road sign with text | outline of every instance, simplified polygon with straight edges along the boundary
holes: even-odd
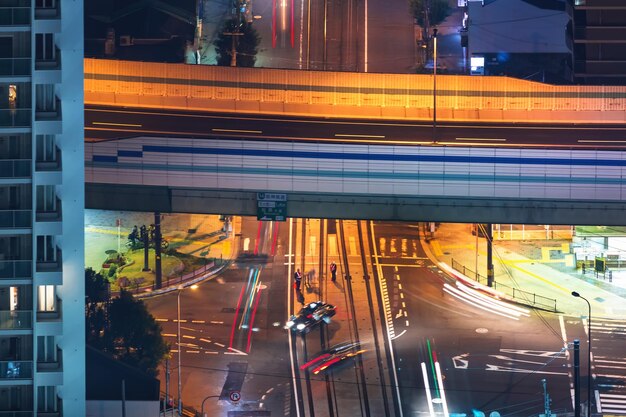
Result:
[[[257,219],[263,221],[286,221],[287,205],[287,194],[275,193],[257,193]]]

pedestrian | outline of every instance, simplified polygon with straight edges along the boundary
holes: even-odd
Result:
[[[294,274],[294,279],[295,287],[296,291],[300,291],[300,289],[302,278],[302,274],[299,268],[297,270]]]
[[[586,266],[584,261],[583,260],[582,267],[582,274],[585,275],[586,273]]]
[[[331,277],[331,279],[333,282],[336,281],[336,275],[337,267],[335,262],[333,260],[330,265]]]

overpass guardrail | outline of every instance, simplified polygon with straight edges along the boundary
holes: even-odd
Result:
[[[306,71],[259,68],[238,68],[197,65],[153,63],[96,59],[85,59],[85,103],[92,104],[204,110],[213,111],[236,111],[281,114],[400,119],[430,119],[433,115],[433,76],[422,74],[388,74]],[[471,120],[544,123],[548,122],[579,123],[626,123],[626,86],[558,86],[505,77],[483,76],[437,75],[437,120]]]

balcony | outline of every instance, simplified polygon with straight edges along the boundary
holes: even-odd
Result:
[[[61,206],[62,208],[61,200],[55,197],[56,199],[56,210],[36,210],[36,222],[44,222],[61,221],[62,219]],[[1,210],[0,213],[1,216]]]
[[[57,347],[56,352],[56,361],[37,361],[37,372],[57,372],[62,370],[62,350]]]
[[[57,157],[53,160],[45,161],[41,160],[37,160],[35,168],[37,172],[54,172],[61,171],[61,161],[60,156],[61,154],[57,147],[57,153],[56,151]]]
[[[31,159],[14,159],[12,160],[0,160],[0,178],[31,178]]]
[[[28,310],[21,311],[17,310],[11,311],[0,311],[0,330],[27,330],[32,329],[32,311]],[[0,416],[2,415],[0,412]]]
[[[30,15],[31,11],[29,6],[23,7],[19,6],[15,7],[0,6],[0,26],[25,26],[30,25]],[[19,2],[8,2],[13,3],[19,4]],[[7,2],[2,2],[5,4]]]
[[[52,321],[59,320],[61,317],[62,305],[62,301],[59,297],[55,297],[55,301],[54,310],[38,311],[36,313],[36,319],[38,322],[43,321]]]
[[[9,76],[13,77],[20,76],[31,76],[31,58],[0,58],[0,76]],[[0,9],[0,13],[2,13],[1,8]]]
[[[58,272],[62,270],[62,251],[58,248],[56,248],[56,256],[51,256],[46,259],[37,259],[36,266],[36,272]]]
[[[0,380],[7,379],[33,379],[33,361],[0,361]]]
[[[31,218],[32,214],[31,210],[0,210],[0,228],[28,228],[32,226],[32,220]]]
[[[34,416],[33,411],[0,411],[0,417],[32,417]]]
[[[55,97],[54,105],[50,106],[46,106],[45,108],[37,108],[35,112],[35,121],[54,121],[61,120],[61,100]]]
[[[59,83],[61,82],[61,50],[55,46],[54,49],[55,49],[54,58],[39,58],[35,60],[35,70],[39,72],[36,75],[36,79],[40,82],[45,73],[48,77],[45,82],[50,83],[50,82]]]
[[[61,15],[60,10],[60,0],[35,0],[35,19],[59,19]]]
[[[55,411],[49,410],[41,410],[37,411],[37,417],[62,417],[63,415],[63,403],[61,398],[57,395],[56,409]],[[0,416],[1,417],[1,413]]]
[[[31,128],[31,109],[8,109],[0,109],[0,132],[4,128]]]
[[[32,278],[32,261],[28,260],[0,260],[0,279],[25,279]]]

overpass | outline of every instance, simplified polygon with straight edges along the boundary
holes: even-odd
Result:
[[[258,68],[242,68],[85,59],[85,104],[93,104],[207,111],[227,111],[304,116],[311,116],[422,120],[433,120],[433,76],[418,74],[387,74],[305,71]],[[562,123],[626,124],[626,86],[557,86],[504,77],[489,77],[438,75],[436,93],[437,120],[448,121]]]
[[[86,144],[87,207],[96,208],[244,214],[256,215],[256,191],[288,194],[287,216],[296,217],[321,217],[371,219],[554,224],[622,225],[626,199],[625,156],[622,150],[539,149],[486,147],[447,147],[430,145],[338,142],[332,143],[293,140],[247,139],[240,137],[179,137],[171,133]],[[85,60],[85,104],[136,107],[310,116],[427,120],[432,117],[432,76],[308,72]],[[545,123],[588,123],[617,125],[621,132],[626,118],[626,87],[549,86],[506,78],[438,76],[437,120],[503,121]]]

